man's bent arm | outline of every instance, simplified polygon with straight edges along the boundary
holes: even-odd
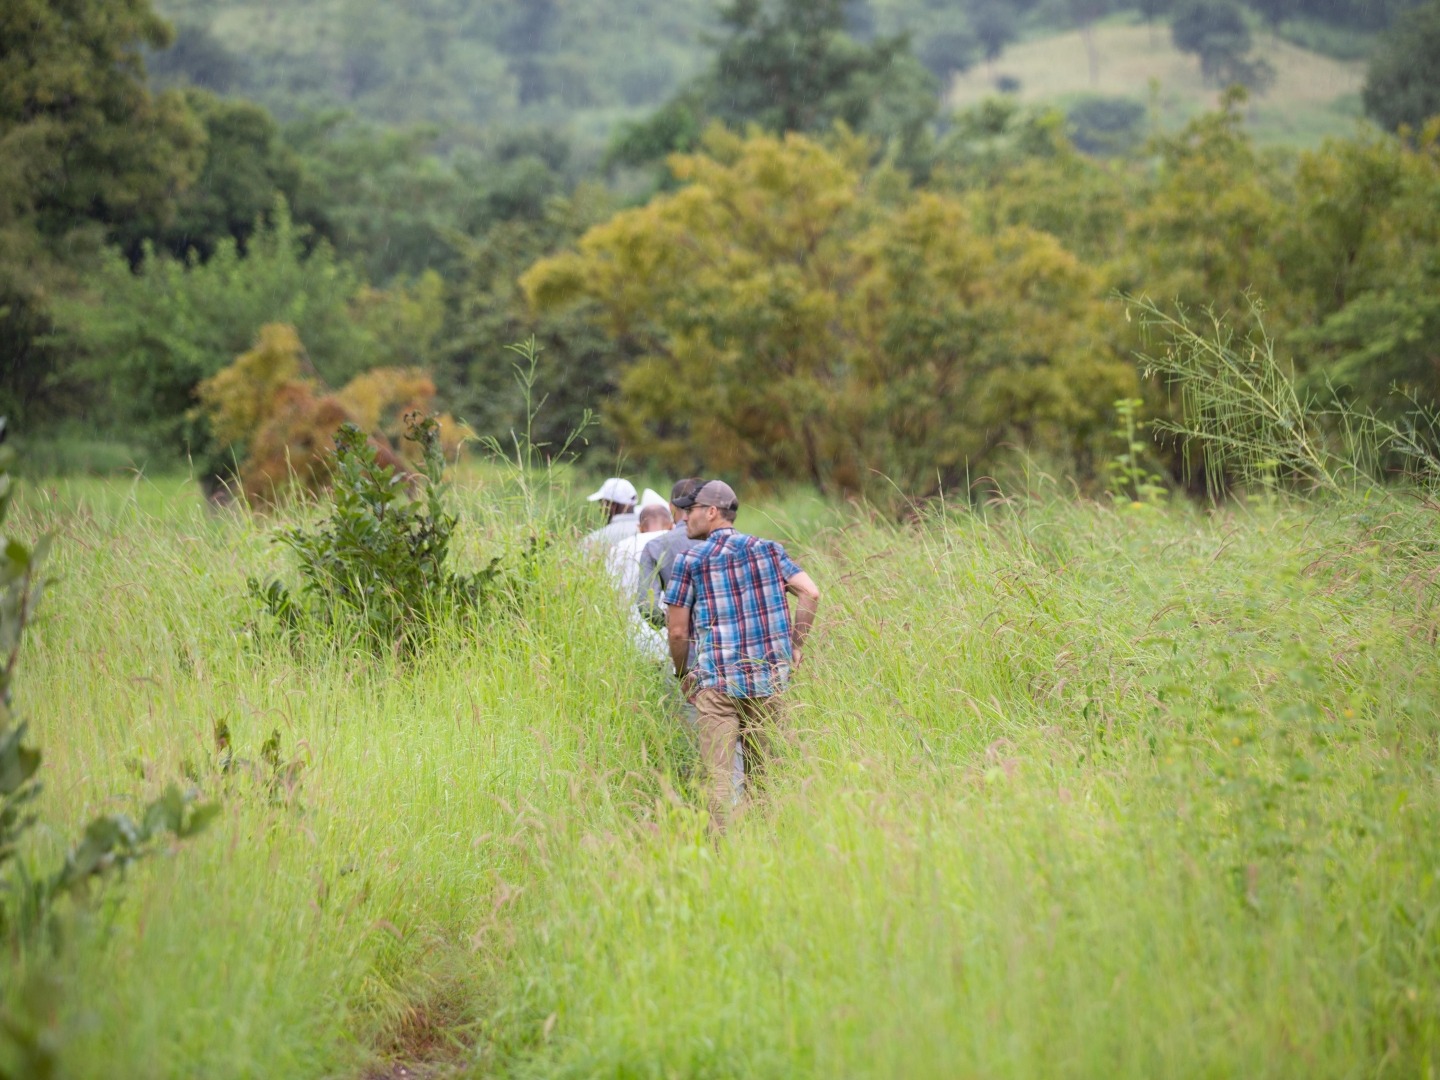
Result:
[[[667,607],[666,612],[669,651],[675,673],[679,677],[684,675],[689,653],[691,608],[676,605]]]
[[[786,591],[796,596],[796,606],[791,637],[792,647],[797,653],[802,649],[814,622],[820,598],[820,591],[808,574],[802,571],[786,581],[785,585]]]

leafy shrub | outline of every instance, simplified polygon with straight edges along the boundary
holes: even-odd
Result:
[[[229,448],[244,448],[260,429],[272,407],[272,400],[281,387],[300,378],[304,356],[298,333],[291,325],[274,323],[262,327],[254,347],[237,358],[233,363],[199,385],[197,395],[215,438]]]
[[[377,368],[357,376],[337,392],[328,391],[311,366],[295,328],[283,323],[262,327],[256,346],[199,386],[200,410],[214,436],[238,464],[240,488],[250,503],[277,503],[290,488],[320,492],[331,481],[327,447],[343,423],[351,423],[369,435],[380,463],[405,473],[400,447],[404,444],[403,414],[426,410],[437,392],[431,378],[416,368]],[[449,416],[437,418],[444,452],[457,454],[464,430]]]
[[[1147,462],[1148,444],[1140,439],[1140,433],[1147,425],[1138,418],[1144,401],[1138,398],[1126,398],[1116,402],[1115,407],[1119,424],[1113,434],[1122,442],[1123,449],[1107,462],[1107,487],[1112,498],[1130,502],[1135,505],[1160,503],[1166,495],[1166,488],[1160,475],[1149,468]]]
[[[241,491],[250,505],[276,505],[293,491],[320,492],[331,483],[331,466],[327,457],[328,445],[342,425],[353,422],[334,395],[322,393],[313,381],[297,381],[280,385],[273,398],[263,427],[256,432],[249,454],[242,463],[239,478]],[[402,462],[390,447],[377,442],[372,449],[385,465],[402,472]]]
[[[345,422],[334,437],[332,514],[318,529],[297,526],[283,531],[277,539],[295,553],[304,582],[298,596],[278,580],[263,586],[253,577],[248,582],[251,593],[282,627],[292,630],[326,627],[356,636],[377,648],[414,648],[445,618],[482,607],[496,583],[501,559],[495,558],[477,574],[456,574],[447,565],[456,519],[444,509],[443,458],[438,421],[433,417],[410,414],[405,437],[420,448],[422,461],[416,482],[423,486],[423,496],[413,496],[402,471],[382,460],[374,444],[354,423]]]
[[[440,315],[430,282],[378,292],[364,285],[357,270],[295,223],[281,201],[251,235],[243,251],[233,239],[222,239],[206,262],[177,259],[162,252],[150,252],[135,268],[119,251],[111,251],[86,282],[90,296],[58,299],[54,307],[57,343],[77,360],[76,372],[107,392],[110,423],[153,447],[188,452],[207,483],[225,477],[234,457],[212,435],[194,408],[198,386],[252,348],[265,325],[283,324],[295,327],[314,373],[332,388],[381,364],[426,364]]]

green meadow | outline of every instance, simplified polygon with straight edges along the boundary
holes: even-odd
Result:
[[[58,965],[31,952],[4,957],[5,1004],[25,1013],[25,986],[49,980],[45,1025],[66,1075],[122,1077],[893,1077],[1429,1077],[1440,1052],[1440,591],[1437,506],[1406,493],[1309,503],[1279,499],[1216,509],[1082,502],[1044,489],[976,506],[930,507],[904,526],[803,497],[747,509],[740,527],[784,537],[825,594],[769,790],[715,843],[692,785],[697,760],[663,673],[632,653],[608,583],[571,543],[583,524],[567,492],[521,486],[512,474],[470,472],[458,488],[462,567],[520,550],[537,531],[554,535],[524,601],[451,626],[416,656],[379,657],[332,640],[282,641],[264,629],[244,591],[247,575],[294,577],[271,518],[208,508],[187,480],[28,482],[11,526],[22,537],[54,531],[53,584],[22,651],[15,703],[45,754],[43,794],[25,858],[49,867],[89,816],[137,806],[176,780],[223,806],[212,827],[64,910]]]

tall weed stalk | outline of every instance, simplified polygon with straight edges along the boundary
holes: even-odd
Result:
[[[1217,499],[1232,483],[1267,488],[1279,483],[1332,494],[1361,492],[1399,476],[1431,488],[1440,480],[1440,460],[1434,453],[1435,419],[1417,405],[1405,422],[1396,423],[1354,406],[1327,384],[1323,395],[1305,391],[1289,366],[1276,356],[1274,340],[1262,328],[1253,336],[1241,340],[1223,317],[1209,312],[1199,321],[1183,310],[1167,311],[1148,298],[1127,297],[1126,320],[1137,317],[1154,348],[1141,356],[1144,375],[1160,377],[1168,390],[1178,396],[1179,416],[1154,421],[1155,430],[1182,440],[1187,470],[1198,451],[1209,496]]]
[[[548,534],[569,520],[562,507],[566,504],[567,487],[562,480],[565,467],[572,462],[594,418],[590,411],[585,411],[579,423],[559,445],[537,443],[534,438],[535,423],[546,401],[545,397],[535,397],[541,351],[534,338],[507,346],[518,358],[512,368],[524,402],[524,430],[511,430],[506,440],[492,435],[482,439],[481,443],[500,470],[507,496],[503,499],[508,517],[518,515],[536,535]]]

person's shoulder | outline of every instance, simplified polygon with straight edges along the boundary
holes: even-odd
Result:
[[[748,550],[752,552],[767,553],[775,552],[783,555],[785,548],[780,542],[770,539],[747,534],[736,533],[735,537]]]
[[[749,549],[753,557],[768,560],[772,560],[782,568],[782,574],[788,578],[793,571],[800,569],[782,543],[775,540],[759,538],[751,538],[753,542]]]

